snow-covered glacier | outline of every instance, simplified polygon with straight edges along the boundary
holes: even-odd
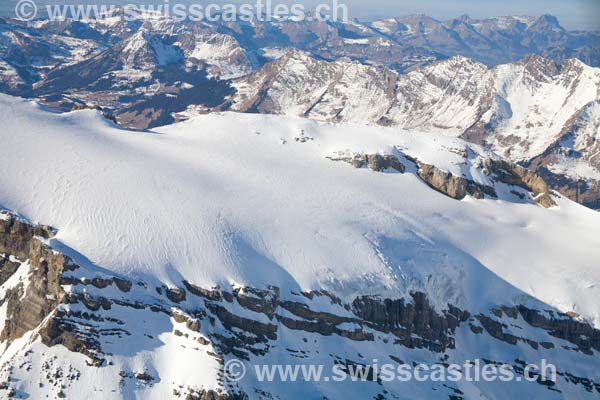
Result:
[[[297,117],[226,112],[201,115],[187,121],[141,133],[122,129],[92,109],[57,114],[33,102],[0,94],[0,222],[1,376],[5,393],[23,397],[156,398],[407,398],[518,398],[596,398],[600,392],[600,215],[548,189],[542,180],[489,151],[455,137],[364,124],[319,122]],[[228,360],[239,359],[247,366],[263,363],[366,363],[374,359],[410,363],[451,363],[474,358],[514,365],[546,359],[557,365],[557,382],[380,382],[263,382],[250,375],[239,381],[229,381],[222,370]]]

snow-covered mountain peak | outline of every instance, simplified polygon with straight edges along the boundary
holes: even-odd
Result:
[[[519,22],[520,23],[524,24],[527,28],[531,26],[537,19],[536,17],[523,15],[518,15],[514,16],[506,17]]]
[[[559,73],[559,67],[553,60],[547,59],[538,55],[532,54],[527,56],[523,59],[515,63],[515,65],[522,66],[524,72],[530,74],[533,80],[540,81],[546,81]]]
[[[177,44],[184,49],[188,62],[193,61],[198,61],[203,62],[209,65],[209,75],[223,79],[228,79],[235,78],[246,75],[254,71],[259,66],[255,56],[246,51],[235,38],[229,35],[217,33],[201,33],[199,34],[185,34],[180,36]]]
[[[151,34],[144,29],[141,29],[123,43],[122,51],[120,55],[127,67],[140,68],[144,69],[153,66],[163,66],[180,61],[182,58],[181,50],[164,42],[161,37]]]
[[[404,17],[398,18],[398,21],[405,25],[409,26],[414,30],[421,33],[426,33],[426,30],[438,26],[441,22],[425,14],[413,14]]]
[[[549,14],[545,14],[538,17],[534,22],[529,24],[528,29],[550,29],[556,31],[564,31],[564,28],[560,24],[558,20],[555,16]]]
[[[413,71],[405,76],[413,74],[435,75],[456,76],[464,76],[474,74],[481,75],[485,74],[488,69],[485,65],[467,57],[461,56],[455,56],[446,60],[438,62],[430,66],[425,67],[419,71]]]

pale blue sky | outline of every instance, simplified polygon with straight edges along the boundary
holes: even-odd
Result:
[[[475,17],[487,17],[505,15],[529,15],[538,16],[544,14],[551,14],[556,16],[565,28],[572,29],[600,30],[600,0],[337,0],[348,5],[351,16],[364,19],[383,18],[419,13],[427,14],[440,19],[452,18],[465,14]],[[51,3],[66,4],[91,4],[163,3],[165,0],[37,0],[38,5]],[[14,7],[18,0],[0,0],[0,14],[14,16]],[[334,0],[271,0],[272,4],[281,3],[300,3],[310,7],[318,3],[330,3]],[[210,2],[221,3],[253,3],[257,0],[179,0],[184,3],[197,2],[202,5]],[[178,0],[168,0],[171,5],[177,2]]]
[[[467,14],[473,17],[485,17],[505,15],[531,15],[538,16],[544,14],[551,14],[556,16],[564,27],[570,29],[600,29],[600,0],[415,0],[348,0],[351,12],[359,16],[377,17],[395,15],[402,15],[416,13],[423,13],[440,18],[447,18]]]

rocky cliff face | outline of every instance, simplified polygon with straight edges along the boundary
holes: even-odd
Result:
[[[498,158],[481,157],[474,161],[469,159],[469,150],[465,150],[462,154],[464,164],[471,166],[481,171],[485,176],[489,177],[489,181],[485,183],[476,181],[465,174],[457,175],[433,165],[421,161],[396,149],[396,154],[367,154],[363,153],[351,154],[340,152],[327,157],[334,161],[343,161],[357,168],[367,167],[374,171],[381,172],[392,171],[402,173],[408,170],[414,173],[432,188],[456,200],[462,200],[468,195],[478,199],[490,198],[498,199],[496,185],[507,185],[511,187],[523,189],[530,194],[530,198],[542,206],[548,208],[556,205],[549,187],[541,177],[517,165]],[[522,201],[525,197],[525,193],[520,193],[511,189],[512,194]]]
[[[184,280],[178,288],[116,276],[88,265],[79,265],[70,258],[52,249],[46,242],[56,233],[50,227],[32,224],[13,214],[2,212],[0,220],[1,271],[4,280],[0,288],[3,321],[0,341],[3,347],[2,395],[21,397],[32,393],[33,388],[22,385],[19,378],[25,374],[30,381],[40,381],[35,393],[68,398],[98,376],[112,376],[112,383],[96,389],[124,397],[130,390],[169,394],[162,397],[194,399],[222,399],[269,398],[283,395],[277,385],[250,380],[232,381],[222,374],[225,361],[234,358],[246,361],[247,366],[276,359],[297,363],[299,359],[311,359],[324,363],[358,365],[374,357],[386,358],[393,363],[414,363],[429,359],[451,364],[462,357],[483,358],[490,363],[507,362],[522,371],[522,364],[543,356],[558,364],[558,382],[537,381],[529,383],[540,396],[551,391],[567,397],[574,394],[593,397],[600,393],[600,383],[564,368],[574,363],[599,364],[600,332],[573,315],[521,305],[501,305],[478,314],[447,304],[442,310],[432,306],[425,292],[412,292],[409,298],[391,299],[362,295],[348,302],[326,291],[285,293],[278,287],[202,288]],[[171,358],[187,357],[205,368],[204,376],[215,374],[202,385],[185,379],[180,373],[177,379],[149,358],[136,359],[136,354],[159,351],[161,346],[169,352]],[[392,383],[382,383],[376,374],[370,376],[376,392],[386,397],[399,394],[401,389]],[[451,385],[434,389],[452,399],[464,398],[461,390]],[[507,353],[508,345],[513,359],[499,359],[501,353]],[[480,340],[488,350],[472,346]],[[328,338],[335,338],[336,348],[330,346]],[[347,352],[354,347],[359,354]]]
[[[232,109],[236,111],[283,114],[303,116],[318,120],[333,121],[351,121],[378,120],[386,112],[393,97],[397,74],[387,69],[370,66],[347,60],[328,62],[315,59],[305,53],[295,50],[288,50],[284,56],[266,65],[256,73],[242,78],[232,83],[237,92],[233,99]]]
[[[542,154],[532,159],[529,163],[530,169],[539,171],[540,175],[554,187],[565,193],[571,198],[589,207],[599,209],[600,202],[600,148],[598,137],[600,133],[600,104],[597,100],[587,104],[575,114],[565,126],[557,140]]]
[[[41,322],[51,314],[65,295],[59,284],[59,278],[64,269],[72,261],[61,254],[53,252],[50,248],[42,243],[41,239],[46,239],[54,234],[53,230],[45,226],[32,226],[10,215],[7,219],[0,221],[0,252],[5,254],[5,263],[2,267],[3,279],[5,284],[17,271],[28,268],[29,272],[28,280],[19,282],[5,292],[3,301],[6,305],[6,319],[0,334],[0,339],[5,345],[21,337],[27,332],[39,326]]]

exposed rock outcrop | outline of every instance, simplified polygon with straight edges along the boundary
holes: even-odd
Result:
[[[461,200],[469,195],[476,199],[493,198],[499,198],[495,186],[477,182],[465,176],[459,176],[431,164],[426,163],[404,153],[402,156],[407,162],[415,165],[417,176],[433,189],[454,199]],[[522,188],[531,193],[534,200],[543,207],[547,208],[557,205],[551,196],[550,189],[544,180],[538,175],[520,166],[504,160],[487,157],[483,157],[475,166],[481,169],[484,174],[489,176],[492,181]],[[392,170],[402,173],[406,173],[406,166],[397,156],[390,154],[375,154],[338,152],[326,157],[333,161],[343,161],[357,168],[367,167],[374,171],[381,172]],[[469,152],[461,149],[458,154],[466,160]],[[523,198],[523,194],[513,191],[517,197]]]
[[[75,267],[71,259],[54,251],[36,237],[48,238],[54,235],[55,231],[47,226],[38,226],[30,224],[13,214],[6,214],[6,219],[0,221],[0,253],[9,254],[23,262],[19,267],[15,268],[14,262],[8,268],[15,273],[18,268],[28,268],[28,280],[8,290],[4,300],[7,304],[7,317],[0,335],[0,341],[6,341],[10,342],[37,327],[57,306],[64,296],[64,291],[60,284],[60,277],[63,271],[71,269]],[[4,278],[9,279],[6,262],[2,272],[6,273]]]
[[[556,205],[550,194],[550,190],[547,184],[540,176],[518,165],[502,160],[488,158],[483,161],[484,172],[492,176],[499,181],[507,184],[521,187],[533,193],[535,201],[543,207],[548,208]]]
[[[452,335],[458,326],[469,318],[469,313],[452,306],[442,315],[437,313],[429,303],[425,294],[420,292],[411,293],[413,302],[409,302],[403,299],[394,300],[390,299],[377,299],[369,297],[359,297],[352,302],[352,311],[374,329],[385,332],[390,332],[398,337],[398,342],[407,347],[427,348],[433,351],[441,352],[449,348],[454,348],[454,339]]]
[[[334,161],[342,161],[350,164],[356,168],[361,168],[366,166],[374,171],[381,172],[385,171],[387,169],[392,169],[403,174],[406,168],[398,158],[393,155],[382,155],[377,153],[371,154],[360,153],[352,154],[348,154],[341,152],[336,155],[330,156],[328,158]]]
[[[464,177],[454,175],[450,172],[444,171],[432,165],[426,164],[421,162],[417,162],[418,168],[418,174],[421,179],[434,189],[448,196],[458,200],[462,199],[468,194],[477,199],[483,199],[487,195],[494,198],[498,197],[493,187],[480,184]]]
[[[113,356],[104,346],[127,337],[153,339],[152,335],[127,321],[141,314],[145,320],[155,314],[164,320],[163,327],[173,326],[171,332],[159,331],[163,335],[172,334],[187,348],[208,353],[223,366],[229,356],[244,360],[257,360],[267,355],[291,337],[290,332],[299,334],[297,346],[308,341],[304,336],[311,336],[311,343],[317,336],[334,337],[340,341],[352,341],[349,349],[362,343],[366,346],[387,346],[392,352],[401,349],[421,349],[446,362],[458,344],[457,331],[464,325],[469,335],[482,335],[480,340],[500,341],[517,346],[523,342],[535,351],[569,352],[588,357],[600,351],[600,331],[571,315],[548,310],[541,311],[521,305],[497,307],[476,315],[448,304],[443,311],[433,307],[426,293],[414,292],[407,298],[390,299],[373,296],[359,296],[349,303],[324,290],[298,293],[282,293],[278,287],[255,288],[247,287],[206,289],[185,280],[180,288],[157,287],[140,281],[135,284],[124,278],[93,272],[76,265],[71,259],[49,248],[35,233],[54,231],[38,227],[12,215],[1,220],[0,239],[0,273],[9,278],[15,273],[26,272],[18,283],[6,290],[2,303],[7,305],[7,320],[2,321],[3,327],[0,342],[6,344],[30,332],[36,332],[45,346],[61,345],[69,351],[83,354],[89,358],[88,367],[111,366]],[[173,391],[175,398],[224,400],[247,399],[248,395],[224,379],[221,390],[175,387]],[[148,386],[159,384],[161,377],[149,370],[124,371],[120,379]],[[566,384],[579,385],[589,392],[600,391],[600,386],[592,379],[565,372],[559,373]],[[331,362],[350,375],[361,362],[331,353]],[[302,359],[310,357],[307,351],[290,348],[285,350],[294,357]],[[522,184],[539,189],[543,188],[534,178],[523,178]],[[556,391],[557,384],[540,378],[537,383]],[[515,360],[513,366],[517,373],[523,374],[524,362]],[[507,173],[505,181],[518,183],[514,175]],[[368,378],[381,384],[376,373],[371,373]],[[506,361],[487,360],[490,364],[499,365]],[[389,355],[395,362],[404,363],[400,357]]]

